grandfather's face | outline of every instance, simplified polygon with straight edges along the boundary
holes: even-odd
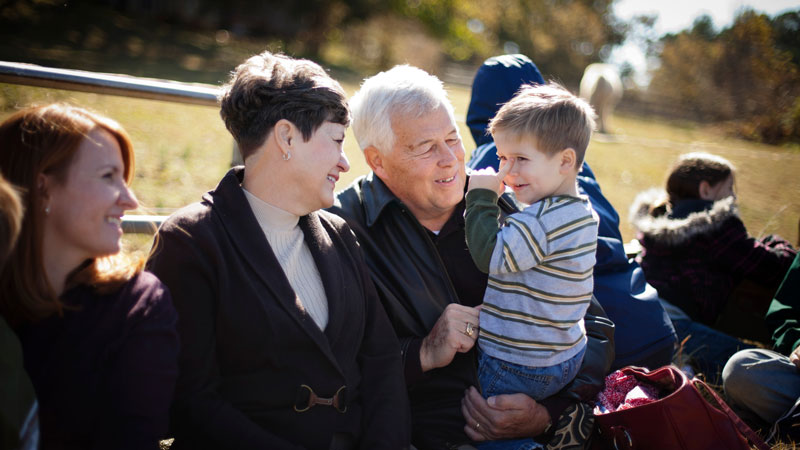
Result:
[[[405,204],[422,224],[430,229],[438,230],[451,215],[455,207],[463,198],[466,179],[464,161],[465,153],[457,127],[443,106],[418,118],[408,115],[397,115],[392,118],[392,126],[395,136],[395,143],[391,151],[380,156],[382,163],[380,167],[375,168],[375,172],[387,185],[392,192]]]

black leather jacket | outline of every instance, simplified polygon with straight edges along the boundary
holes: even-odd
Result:
[[[359,179],[337,195],[336,202],[330,211],[343,217],[356,234],[366,257],[366,261],[386,311],[401,342],[405,364],[418,366],[406,369],[407,374],[419,369],[419,343],[429,332],[448,304],[459,303],[455,290],[438,253],[426,231],[407,208],[373,172]],[[458,355],[449,366],[427,372],[421,380],[407,384],[412,411],[412,442],[419,450],[449,448],[469,442],[463,430],[465,423],[460,409],[465,390],[470,386],[478,386],[475,350]],[[613,332],[614,325],[594,298],[585,317],[588,344],[583,364],[577,378],[558,394],[542,402],[554,422],[570,402],[592,400],[603,386],[605,377],[614,358]],[[504,196],[498,201],[504,213],[510,214],[518,210],[512,200]],[[463,264],[474,264],[469,257]]]

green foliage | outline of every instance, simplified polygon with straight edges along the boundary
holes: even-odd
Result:
[[[790,31],[800,25],[800,12],[785,14],[773,20],[766,16],[750,11],[743,11],[729,28],[715,32],[708,16],[699,18],[691,29],[662,39],[660,55],[661,65],[654,74],[648,93],[659,101],[673,106],[679,114],[699,120],[725,122],[730,130],[744,138],[770,143],[778,143],[790,140],[800,141],[800,123],[797,112],[800,95],[800,74],[794,52],[800,49],[800,37]]]
[[[138,0],[86,0],[79,2],[58,2],[54,0],[11,0],[0,3],[0,25],[13,40],[33,25],[44,33],[36,38],[31,56],[44,64],[46,59],[63,59],[65,50],[86,49],[102,52],[114,59],[117,67],[129,66],[135,71],[157,57],[179,58],[190,71],[206,65],[228,64],[229,41],[255,39],[273,41],[269,48],[368,73],[399,63],[408,62],[440,73],[445,63],[454,62],[475,66],[491,55],[520,51],[534,59],[543,72],[573,86],[577,85],[586,64],[606,59],[612,46],[621,42],[629,28],[613,15],[613,0],[312,0],[302,2],[231,0],[204,0],[157,2]],[[162,31],[172,33],[177,29],[192,29],[210,37],[199,49],[180,37],[173,45],[166,44],[158,34]],[[220,54],[212,59],[198,58],[198,53],[210,51]],[[81,69],[97,70],[89,60]],[[170,74],[170,78],[187,79],[186,74]],[[119,34],[126,34],[126,39],[116,39]]]

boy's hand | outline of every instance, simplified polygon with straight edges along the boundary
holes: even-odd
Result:
[[[491,167],[489,167],[471,172],[470,175],[468,187],[468,191],[475,189],[488,189],[493,191],[500,195],[504,192],[504,188],[503,179],[509,171],[512,165],[510,162],[503,162],[498,172],[497,172]]]

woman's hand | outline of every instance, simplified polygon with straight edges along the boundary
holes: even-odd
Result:
[[[551,418],[546,408],[525,394],[498,395],[485,400],[475,387],[470,387],[462,400],[462,413],[466,421],[465,432],[472,441],[481,441],[516,438],[533,437],[537,436],[544,432],[551,423]]]
[[[465,353],[473,347],[478,337],[479,327],[479,307],[469,307],[458,304],[449,304],[434,325],[431,331],[423,340],[420,350],[420,361],[423,372],[436,368],[447,366],[454,359],[456,352]]]

